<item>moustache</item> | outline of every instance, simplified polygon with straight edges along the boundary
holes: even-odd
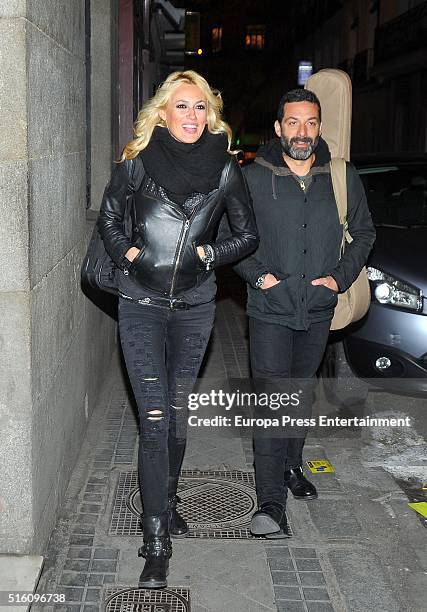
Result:
[[[295,137],[290,140],[290,145],[292,145],[296,143],[301,144],[301,143],[308,144],[313,144],[313,140],[311,138],[307,137],[303,137],[299,138]]]

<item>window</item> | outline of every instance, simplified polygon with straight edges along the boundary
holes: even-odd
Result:
[[[265,43],[265,25],[248,25],[246,29],[245,45],[246,49],[263,50]]]
[[[220,52],[222,48],[222,36],[223,28],[221,27],[214,27],[212,30],[212,52],[215,53]]]

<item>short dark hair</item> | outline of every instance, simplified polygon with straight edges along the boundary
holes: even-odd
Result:
[[[283,119],[284,115],[284,106],[286,103],[299,102],[307,102],[311,103],[316,104],[319,110],[319,119],[321,122],[321,107],[320,102],[318,98],[315,93],[307,89],[298,88],[289,91],[283,95],[279,103],[277,114],[277,120],[281,123]]]

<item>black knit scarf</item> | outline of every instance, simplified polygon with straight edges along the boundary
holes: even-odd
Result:
[[[222,171],[229,156],[227,152],[227,134],[211,134],[206,127],[200,138],[194,143],[184,143],[175,139],[166,128],[156,127],[148,145],[140,154],[142,158],[146,172],[158,185],[164,188],[169,198],[173,201],[182,204],[194,192],[206,194],[218,187]]]

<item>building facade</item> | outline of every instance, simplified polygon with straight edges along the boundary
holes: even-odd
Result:
[[[171,3],[143,0],[61,0],[40,3],[32,0],[0,0],[0,207],[2,219],[0,226],[0,409],[1,436],[0,451],[0,553],[37,554],[44,552],[79,452],[87,424],[102,387],[104,373],[117,343],[115,321],[105,313],[115,309],[99,296],[84,296],[80,286],[80,268],[106,183],[121,147],[131,135],[136,108],[153,90],[167,69],[163,63],[165,20],[168,30],[184,26]]]
[[[353,120],[352,153],[384,152],[427,151],[426,124],[427,89],[427,2],[423,0],[345,0],[332,8],[330,16],[324,16],[319,25],[306,26],[306,31],[295,31],[295,61],[309,57],[313,62],[314,71],[328,67],[338,67],[348,72],[353,81]],[[314,13],[314,2],[307,0],[296,4],[293,22],[309,24]]]
[[[189,0],[190,9],[200,11],[202,55],[188,57],[187,64],[204,73],[211,82],[223,92],[227,117],[241,146],[260,144],[271,136],[277,103],[284,91],[298,86],[298,66],[300,62],[310,61],[315,72],[323,68],[341,68],[350,74],[353,84],[353,153],[396,151],[426,151],[427,63],[427,2],[423,0],[301,0],[297,2],[258,2],[254,0]],[[416,121],[417,129],[408,129],[410,121]]]

